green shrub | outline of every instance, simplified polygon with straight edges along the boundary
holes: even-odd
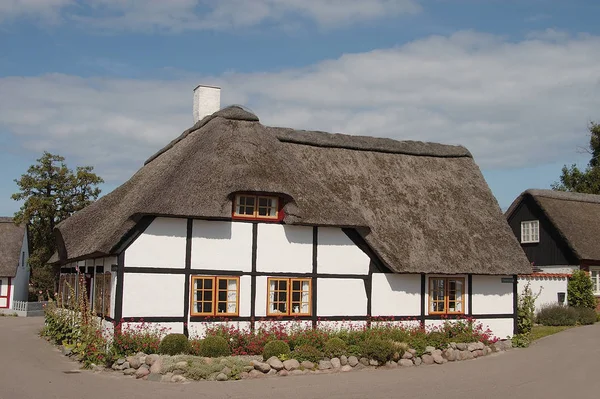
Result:
[[[224,337],[218,336],[207,336],[202,342],[200,346],[200,352],[201,356],[208,357],[214,357],[229,356],[231,352],[227,342]]]
[[[291,351],[289,345],[284,341],[278,340],[274,340],[266,343],[263,350],[263,360],[267,360],[273,356],[278,357],[282,355],[289,355]]]
[[[514,334],[511,340],[513,347],[522,348],[528,347],[530,345],[531,341],[531,335],[529,334]]]
[[[587,308],[583,307],[585,308],[574,308],[577,314],[577,323],[583,325],[589,325],[594,324],[597,320],[597,316],[598,318],[596,311],[593,309]]]
[[[530,287],[530,282],[527,282],[522,293],[518,295],[517,312],[517,332],[520,334],[530,334],[534,321],[535,301],[541,293],[541,291],[534,295]]]
[[[374,359],[381,363],[385,363],[387,361],[391,359],[394,354],[395,349],[391,341],[377,338],[373,338],[362,342],[361,347],[362,355],[370,359]]]
[[[350,356],[354,356],[358,357],[362,356],[362,354],[361,349],[359,345],[349,345],[347,349],[347,355]]]
[[[568,302],[570,306],[577,307],[583,307],[592,309],[596,309],[596,299],[593,292],[593,284],[591,278],[582,270],[575,270],[569,280],[567,290]]]
[[[574,326],[577,322],[578,316],[577,312],[574,308],[565,306],[558,304],[548,305],[541,308],[537,315],[537,323],[547,326]]]
[[[189,340],[184,334],[167,334],[162,340],[159,345],[158,352],[160,354],[164,354],[173,356],[179,354],[189,354],[191,347]]]
[[[335,337],[330,339],[325,343],[324,348],[324,355],[330,358],[339,357],[347,353],[347,344],[340,338]]]
[[[323,359],[323,353],[313,346],[307,344],[296,347],[291,353],[291,357],[301,362],[306,360],[315,363]]]
[[[189,340],[190,344],[190,349],[189,354],[195,356],[201,356],[201,348],[203,340],[199,339],[195,338],[197,339],[191,339]]]

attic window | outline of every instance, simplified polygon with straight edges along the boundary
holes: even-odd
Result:
[[[532,220],[530,221],[525,221],[521,222],[521,243],[539,243],[539,220]]]
[[[271,196],[254,195],[242,194],[235,197],[234,217],[258,219],[268,219],[275,220],[279,218],[279,198]]]

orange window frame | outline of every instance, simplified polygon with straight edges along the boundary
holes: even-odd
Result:
[[[267,280],[267,316],[272,316],[276,317],[281,316],[312,316],[312,280],[309,278],[289,278],[269,277]],[[270,311],[272,303],[286,303],[286,313],[274,313]],[[285,302],[281,301],[271,301],[271,292],[286,292],[286,297]],[[300,310],[303,304],[307,302],[308,312],[302,312],[294,313],[292,310],[292,303],[300,303]],[[274,291],[271,288],[271,281],[282,281],[286,282],[286,289],[284,290],[279,289]],[[302,293],[306,291],[302,290],[302,282],[308,282],[308,290],[307,288],[308,297],[308,301],[302,301]],[[292,298],[294,292],[300,292],[300,301],[293,301]],[[293,290],[293,282],[300,282],[300,290]]]
[[[192,276],[191,282],[190,299],[190,316],[239,316],[240,281],[239,277],[235,276]],[[227,310],[227,304],[231,302],[227,300],[223,301],[218,299],[218,293],[221,291],[229,292],[228,283],[232,280],[236,282],[236,298],[235,302],[236,308],[236,312],[218,312],[218,305],[225,302]],[[195,311],[197,302],[207,303],[211,303],[211,312],[199,312]],[[203,283],[203,288],[199,289],[196,288],[196,280],[210,280],[212,283],[212,289],[205,289]],[[200,301],[195,299],[195,295],[198,291],[203,293],[207,291],[211,291],[211,300],[205,300],[203,295]],[[225,290],[219,288],[219,281],[227,281]]]
[[[437,315],[448,314],[453,315],[451,314],[459,315],[465,313],[465,281],[464,277],[429,277],[429,293],[428,314]],[[462,290],[459,301],[455,295],[455,299],[452,302],[449,298],[450,288],[450,281],[454,281],[461,282],[462,286]],[[434,280],[444,280],[444,285],[443,300],[434,300]],[[461,311],[449,311],[449,306],[450,302],[461,303]],[[433,303],[443,303],[444,311],[433,311]]]
[[[279,205],[280,199],[275,196],[259,195],[239,194],[235,196],[235,200],[233,212],[233,217],[237,218],[250,219],[255,219],[278,220],[280,216]],[[253,212],[252,214],[238,213],[239,206],[248,207],[245,201],[245,205],[240,205],[241,201],[239,200],[242,198],[250,198],[254,199]],[[273,209],[274,207],[275,212],[275,216],[263,215],[259,215],[259,208]],[[274,206],[270,206],[264,207],[259,205],[261,199],[267,199],[269,202],[274,200],[275,202]]]

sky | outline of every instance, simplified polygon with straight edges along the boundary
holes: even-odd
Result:
[[[591,0],[168,0],[0,0],[0,215],[11,215],[21,206],[9,196],[18,190],[14,181],[46,151],[64,156],[69,167],[92,165],[105,182],[102,186],[104,195],[123,183],[142,166],[144,160],[192,125],[192,90],[197,84],[220,85],[222,105],[241,104],[256,112],[262,124],[354,134],[465,145],[471,152],[503,210],[526,188],[548,188],[559,178],[563,164],[585,166],[590,157],[581,150],[589,144],[588,123],[600,120],[600,2]]]

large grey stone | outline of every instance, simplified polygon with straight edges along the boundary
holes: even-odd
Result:
[[[340,362],[341,366],[344,366],[348,364],[348,359],[345,355],[341,355],[343,356],[340,356]]]
[[[422,363],[428,365],[430,365],[434,363],[434,361],[433,356],[432,356],[428,354],[424,354],[422,357]]]
[[[267,364],[269,364],[269,366],[277,371],[281,370],[285,367],[284,366],[283,362],[276,357],[277,356],[273,356],[267,360]]]
[[[369,365],[372,366],[379,366],[379,362],[378,361],[374,359],[370,359],[369,361]]]
[[[145,362],[148,366],[152,366],[156,360],[160,359],[159,355],[155,354],[151,354],[151,355],[146,356]]]
[[[416,366],[420,366],[422,363],[422,359],[419,357],[415,357],[413,360],[413,362],[415,365]]]
[[[243,368],[244,372],[247,372],[248,373],[254,369],[254,367],[249,365],[248,366],[244,366]]]
[[[269,365],[269,364],[257,361],[254,361],[254,368],[259,371],[263,373],[268,373],[271,369],[271,367]]]
[[[232,372],[232,370],[228,367],[227,366],[225,367],[221,370],[221,373],[226,374],[224,375],[230,376]]]
[[[265,374],[260,371],[256,369],[253,370],[248,373],[248,374],[250,378],[261,378],[265,376]]]
[[[467,344],[465,343],[457,343],[456,346],[457,349],[461,351],[463,351],[467,349]]]
[[[133,368],[129,368],[125,370],[124,369],[123,374],[127,376],[131,376],[135,374],[136,373],[136,369]]]
[[[288,359],[290,360],[285,360],[283,363],[284,368],[289,371],[291,371],[296,370],[300,368],[300,363],[295,359]]]
[[[340,370],[343,372],[347,372],[352,370],[353,368],[349,364],[345,364],[347,365],[342,366]]]
[[[432,354],[435,350],[436,348],[432,346],[426,346],[425,350],[425,354],[426,353]]]
[[[359,361],[361,361],[359,362],[365,366],[369,366],[369,359],[365,358],[366,357],[361,357]]]
[[[442,350],[437,349],[432,352],[431,353],[432,356],[442,356],[443,353]]]
[[[311,370],[315,368],[315,364],[313,362],[307,361],[306,360],[301,363],[301,367],[303,367],[305,369]]]
[[[268,375],[276,375],[277,373],[277,371],[273,369],[270,369],[267,374]]]
[[[389,369],[397,368],[398,367],[398,363],[394,361],[388,361],[385,363],[385,367]]]
[[[216,380],[219,381],[226,381],[228,380],[228,376],[224,373],[220,373],[216,376]]]
[[[119,358],[116,362],[117,365],[123,365],[126,361],[126,359],[124,358]]]
[[[293,370],[288,373],[291,375],[302,375],[307,373],[307,371],[306,370],[302,370],[296,369],[297,370]]]
[[[171,377],[171,382],[176,383],[183,382],[187,380],[184,376],[180,375],[173,375],[172,379]]]
[[[445,350],[444,353],[445,358],[449,361],[455,361],[457,356],[456,355],[457,351],[451,348],[449,348]]]
[[[139,357],[135,356],[129,356],[127,359],[131,368],[137,369],[140,367],[141,363]]]
[[[355,367],[359,362],[356,356],[351,356],[349,357],[348,358],[348,363],[351,367]]]
[[[163,369],[162,365],[162,361],[159,357],[158,359],[156,359],[150,367],[150,372],[153,373],[161,374]]]
[[[414,366],[414,364],[412,360],[408,359],[402,359],[399,361],[399,365],[403,367],[410,367]]]
[[[160,382],[162,379],[162,374],[158,373],[151,373],[147,376],[147,380],[150,381]]]
[[[457,349],[457,344],[455,342],[451,342],[449,345],[451,349]]]
[[[288,376],[289,374],[289,372],[287,370],[283,369],[278,372],[279,377],[280,376]]]
[[[411,359],[415,356],[413,354],[407,351],[408,352],[406,352],[402,355],[402,359]]]
[[[330,361],[322,360],[320,362],[319,360],[318,369],[321,370],[327,370],[332,368],[332,365]]]
[[[174,374],[170,372],[163,375],[162,374],[161,382],[171,382],[171,380]]]
[[[150,373],[149,369],[144,367],[140,367],[135,373],[136,378],[142,378],[150,374]]]
[[[442,364],[446,361],[445,360],[440,354],[434,354],[432,357],[434,362],[437,364]]]
[[[330,361],[333,369],[339,369],[341,366],[341,362],[339,358],[332,358]]]
[[[478,349],[478,347],[477,343],[469,343],[467,346],[467,350],[472,351],[474,351]]]

